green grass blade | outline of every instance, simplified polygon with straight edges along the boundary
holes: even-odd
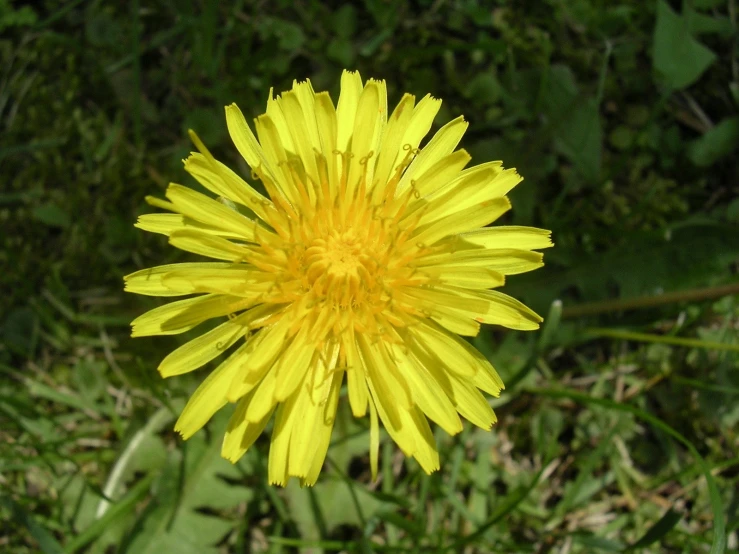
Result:
[[[625,549],[626,553],[632,551],[649,546],[659,540],[673,529],[682,518],[682,514],[670,509],[650,528],[643,536],[631,545]]]
[[[481,537],[494,525],[503,518],[515,510],[520,503],[527,498],[537,485],[543,472],[543,467],[533,478],[527,486],[520,487],[507,496],[495,512],[489,517],[487,521],[480,526],[472,533],[459,540],[450,547],[450,551],[459,552],[466,545],[472,544]]]
[[[726,522],[724,510],[718,488],[706,461],[689,440],[673,428],[658,418],[632,405],[619,403],[608,399],[592,397],[578,392],[560,389],[550,389],[530,388],[526,390],[535,395],[557,398],[564,398],[584,404],[595,405],[632,414],[638,418],[658,428],[685,446],[697,461],[705,478],[708,487],[710,502],[714,517],[713,538],[710,554],[724,554],[726,547]]]
[[[10,511],[15,522],[19,525],[26,528],[30,534],[36,541],[40,549],[43,554],[63,554],[63,550],[61,546],[51,534],[44,528],[20,505],[8,497],[4,496],[0,498],[0,504]]]
[[[739,352],[739,344],[720,343],[716,342],[690,338],[667,336],[635,332],[625,330],[598,328],[585,329],[586,334],[592,336],[620,339],[638,342],[659,343],[688,347],[701,348],[712,350],[721,350]]]
[[[699,380],[693,379],[672,375],[669,378],[670,381],[679,385],[688,386],[697,389],[725,394],[739,394],[739,387],[734,387],[721,385],[710,383],[705,383]]]
[[[147,492],[156,474],[150,473],[129,490],[126,495],[108,509],[102,517],[96,520],[86,529],[73,539],[66,544],[64,552],[68,554],[76,552],[96,539],[118,518],[126,515],[135,509],[137,504]]]

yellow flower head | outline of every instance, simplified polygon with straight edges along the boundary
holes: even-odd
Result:
[[[525,227],[486,227],[511,208],[506,195],[522,178],[495,161],[464,169],[471,157],[465,150],[455,150],[468,125],[462,117],[447,123],[420,149],[442,102],[428,95],[418,102],[406,93],[388,118],[385,81],[370,80],[363,84],[358,72],[344,72],[337,108],[327,92],[315,93],[309,81],[294,84],[292,90],[268,99],[266,113],[255,119],[256,138],[235,103],[225,108],[230,138],[268,194],[264,196],[212,156],[194,133],[190,134],[198,150],[185,160],[185,169],[218,199],[172,183],[166,191],[167,201],[148,197],[150,203],[173,213],[141,215],[137,227],[168,236],[171,245],[221,262],[172,264],[139,271],[125,277],[127,291],[154,296],[189,296],[147,312],[133,321],[133,336],[180,334],[211,318],[227,316],[228,320],[169,354],[158,368],[164,378],[195,370],[234,347],[230,355],[204,380],[184,408],[175,428],[187,439],[228,403],[236,404],[223,441],[222,456],[235,462],[248,450],[276,411],[269,457],[269,482],[284,485],[293,476],[310,485],[316,482],[327,452],[344,376],[351,410],[356,417],[370,416],[371,468],[376,475],[380,420],[397,445],[430,473],[440,465],[427,417],[452,435],[462,430],[461,416],[487,430],[497,420],[481,390],[497,397],[504,385],[490,362],[458,335],[475,336],[482,322],[523,330],[537,329],[541,318],[518,301],[496,290],[507,276],[542,267],[542,255],[534,250],[552,246],[549,231]]]

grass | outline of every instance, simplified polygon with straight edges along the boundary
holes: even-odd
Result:
[[[45,2],[36,5],[0,2],[0,172],[6,179],[0,195],[0,373],[0,551],[16,553],[290,552],[721,553],[739,548],[739,408],[738,202],[739,70],[735,0],[521,2],[366,0],[360,3],[300,2]],[[190,259],[132,226],[148,194],[158,194],[170,180],[190,184],[180,164],[190,149],[185,129],[194,128],[216,155],[249,176],[227,137],[222,107],[235,100],[250,115],[261,113],[270,86],[280,92],[302,77],[335,95],[344,66],[387,80],[391,104],[405,91],[444,99],[437,126],[462,113],[471,124],[463,144],[478,162],[501,158],[527,179],[514,192],[511,223],[552,228],[556,243],[543,270],[510,279],[506,290],[547,316],[543,330],[529,335],[486,328],[473,342],[499,369],[508,389],[492,403],[501,421],[489,434],[468,426],[454,439],[437,432],[443,470],[428,477],[383,436],[378,482],[369,479],[368,427],[341,408],[323,476],[314,489],[266,486],[267,435],[235,467],[218,457],[222,416],[185,444],[172,432],[173,421],[202,374],[162,381],[154,370],[163,356],[189,336],[131,340],[127,323],[154,303],[122,293],[121,276],[138,268]]]

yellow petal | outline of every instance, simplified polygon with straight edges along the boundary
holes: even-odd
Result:
[[[472,268],[485,268],[496,272],[502,275],[509,275],[521,273],[533,270],[543,266],[543,257],[541,253],[526,250],[473,248],[472,249],[433,255],[422,258],[418,264],[426,272],[428,268],[423,266],[438,268],[440,272],[446,266],[456,266]]]
[[[255,335],[250,338],[242,371],[232,384],[228,394],[229,401],[234,402],[249,392],[264,379],[267,374],[272,370],[275,362],[285,349],[285,335],[292,322],[288,316],[284,315],[279,322],[259,330]],[[271,393],[269,399],[263,396],[261,400],[272,402]]]
[[[172,245],[179,249],[215,259],[226,260],[236,262],[245,261],[248,255],[248,251],[244,246],[236,244],[226,239],[217,236],[209,235],[199,231],[185,229],[172,232],[169,241]]]
[[[378,394],[389,399],[391,416],[394,418],[393,409],[396,405],[403,409],[409,409],[412,405],[412,398],[408,384],[403,376],[395,365],[389,358],[384,344],[380,341],[373,343],[362,335],[358,335],[358,343],[368,380],[374,384]]]
[[[469,362],[469,360],[460,357],[459,353],[460,349],[457,343],[460,339],[448,332],[427,321],[423,321],[418,325],[409,328],[408,335],[425,350],[428,355],[436,364],[447,368],[452,372],[467,378],[474,376],[478,369],[477,365]]]
[[[316,466],[320,467],[323,463],[330,440],[330,436],[333,425],[340,387],[343,374],[339,372],[333,373],[330,368],[323,379],[325,367],[320,367],[318,374],[322,376],[315,384],[314,388],[302,389],[296,392],[299,397],[297,407],[302,416],[295,420],[291,432],[289,455],[288,471],[291,476],[299,477],[305,480]]]
[[[431,314],[431,319],[436,322],[449,331],[455,334],[463,336],[469,336],[473,337],[478,335],[480,328],[480,324],[467,315],[455,313],[451,311],[437,310]]]
[[[487,366],[476,373],[473,379],[473,384],[478,388],[495,397],[499,397],[501,392],[504,388],[504,385],[496,370],[488,362]]]
[[[460,202],[455,208],[459,210],[486,200],[504,197],[507,193],[523,180],[514,168],[506,169],[502,169],[500,162],[493,162],[489,164],[483,164],[463,171],[459,176],[464,176],[478,172],[489,172],[492,170],[495,174],[494,178],[483,186],[459,198]]]
[[[228,231],[214,227],[198,222],[179,213],[171,214],[158,214],[144,214],[138,217],[138,221],[134,226],[146,231],[169,236],[172,232],[185,229],[194,230],[224,238],[244,240],[241,234]]]
[[[202,223],[230,232],[237,233],[247,241],[254,241],[255,222],[223,204],[191,189],[177,184],[170,184],[166,193],[167,198],[171,200],[177,210],[184,215]]]
[[[500,171],[495,179],[491,184],[488,190],[482,191],[479,193],[485,197],[500,197],[506,195],[518,184],[524,179],[517,173],[515,168],[510,168]],[[501,167],[501,162],[490,162],[498,167]],[[487,164],[479,164],[481,168],[489,166]]]
[[[488,430],[498,420],[489,404],[485,398],[477,389],[466,381],[451,373],[449,376],[452,389],[452,395],[457,411],[466,419],[475,425],[483,429]]]
[[[362,81],[359,72],[345,71],[342,73],[341,82],[341,88],[337,108],[337,149],[342,152],[347,150],[348,144],[354,130],[354,126],[356,113],[360,95],[362,91]]]
[[[484,201],[478,204],[446,216],[426,226],[419,228],[417,234],[413,235],[413,240],[424,245],[432,245],[444,237],[487,225],[493,222],[510,209],[511,205],[507,198],[503,197]]]
[[[178,264],[170,264],[139,270],[124,277],[125,291],[150,296],[180,296],[187,293],[171,289],[163,284],[162,279],[164,275],[173,271],[181,270],[186,272],[192,270],[207,268],[207,269],[220,270],[231,267],[231,264],[219,263],[182,263]]]
[[[415,107],[410,120],[406,129],[402,143],[404,145],[409,144],[411,149],[416,149],[422,140],[428,133],[441,106],[441,100],[434,98],[430,95],[426,95]]]
[[[428,351],[425,353],[413,347],[414,343],[409,341],[414,359],[428,370],[435,367],[442,367],[461,375],[463,379],[467,378],[459,370],[459,366],[474,368],[473,382],[477,387],[494,396],[498,397],[504,386],[503,382],[491,363],[476,349],[468,342],[452,334],[445,334],[448,340],[443,346],[444,350],[437,352]],[[454,397],[453,388],[448,379],[442,377],[437,373],[431,373],[436,378],[446,393]],[[429,323],[430,328],[434,328],[433,324]],[[444,331],[435,327],[440,332]]]
[[[245,206],[264,220],[265,216],[265,206],[271,206],[271,201],[254,189],[223,163],[217,161],[210,156],[197,153],[192,153],[184,162],[185,170],[206,188],[217,195],[222,196]]]
[[[288,471],[290,438],[293,424],[296,419],[301,417],[299,410],[295,409],[296,404],[300,395],[294,395],[285,402],[279,404],[276,415],[273,429],[268,461],[268,483],[283,486],[286,484],[289,477]]]
[[[443,157],[430,167],[416,179],[416,188],[422,198],[435,193],[445,185],[453,181],[464,168],[471,159],[467,151],[462,149]]]
[[[304,170],[314,183],[318,183],[320,179],[318,173],[313,145],[306,121],[309,115],[304,113],[297,95],[291,91],[282,94],[282,108],[287,119],[290,123],[289,127],[290,131]],[[315,196],[311,194],[311,202],[315,205]],[[315,126],[315,113],[312,113],[313,123]],[[313,190],[313,187],[307,187],[310,194]],[[316,143],[315,147],[316,149],[320,146]],[[309,184],[304,180],[306,186]]]
[[[435,202],[430,214],[425,214],[424,223],[430,218],[434,220],[444,216],[459,212],[484,202],[501,198],[522,179],[514,169],[503,170],[500,162],[489,162],[462,171],[456,179],[436,192],[432,198]],[[455,199],[451,203],[449,199]]]
[[[180,214],[144,214],[139,216],[135,226],[136,227],[149,232],[166,235],[167,236],[174,230],[184,228],[184,216]]]
[[[480,326],[473,322],[479,314],[484,313],[487,307],[487,301],[468,295],[462,295],[457,292],[441,285],[431,288],[418,288],[406,287],[403,294],[395,294],[398,298],[419,309],[432,319],[437,320],[452,331],[457,333],[475,336]],[[466,324],[464,320],[470,320]]]
[[[366,412],[368,400],[368,393],[366,381],[366,376],[352,328],[347,331],[348,336],[344,339],[344,347],[346,352],[347,362],[347,385],[349,400],[353,415],[358,418],[364,416]]]
[[[370,464],[372,481],[376,481],[378,474],[379,442],[380,437],[377,410],[373,401],[369,401],[370,415]]]
[[[332,197],[335,197],[339,185],[337,157],[336,153],[337,147],[337,117],[335,108],[330,96],[327,92],[317,93],[315,102],[316,118],[319,134],[321,147],[320,150],[327,164],[327,169],[329,181],[329,187]]]
[[[459,117],[446,124],[438,131],[421,151],[411,164],[398,185],[398,189],[401,190],[410,184],[411,180],[421,176],[430,168],[453,152],[467,129],[468,125],[463,116]]]
[[[426,418],[417,407],[404,415],[403,428],[402,432],[415,433],[415,443],[416,447],[413,456],[428,475],[440,469],[440,465],[439,456],[437,451],[434,437]]]
[[[461,265],[457,266],[453,265],[439,265],[435,266],[423,267],[422,273],[432,278],[437,280],[442,283],[447,283],[456,286],[474,289],[487,289],[501,286],[505,283],[505,278],[503,274],[488,267],[472,267]]]
[[[274,287],[274,282],[270,274],[255,270],[253,266],[249,266],[245,264],[222,264],[226,267],[218,269],[212,269],[207,267],[195,268],[188,271],[172,271],[162,276],[163,285],[173,290],[185,293],[194,293],[211,292],[257,299],[272,287]]]
[[[177,348],[164,358],[160,364],[158,369],[163,378],[186,373],[198,368],[219,356],[247,332],[248,326],[237,325],[229,321]]]
[[[316,114],[315,103],[316,95],[310,80],[299,82],[293,81],[293,91],[296,95],[299,101],[305,120],[311,147],[316,150],[320,150],[321,147],[316,119]]]
[[[493,290],[486,291],[474,291],[470,293],[489,302],[486,313],[476,319],[482,323],[487,323],[501,325],[508,328],[522,330],[534,330],[539,328],[539,324],[544,320],[539,315],[519,301],[503,293]]]
[[[366,83],[358,101],[351,147],[353,156],[350,160],[350,170],[348,175],[346,197],[352,199],[361,174],[369,167],[367,156],[374,146],[373,141],[375,134],[376,127],[379,123],[378,118],[378,112],[380,103],[378,82],[371,80]],[[371,174],[369,178],[371,183]]]
[[[495,416],[487,401],[470,382],[470,377],[459,374],[458,365],[474,367],[476,371],[471,382],[487,383],[494,378],[486,369],[481,369],[480,364],[464,356],[459,356],[460,348],[452,348],[447,344],[434,350],[424,348],[423,343],[408,340],[410,355],[417,364],[422,365],[439,385],[460,414],[474,424],[487,430],[496,420]],[[456,341],[464,342],[457,337],[453,337]],[[479,374],[484,373],[483,377],[478,378]],[[446,356],[456,356],[450,359]]]
[[[477,299],[461,298],[458,294],[440,290],[441,284],[433,288],[416,288],[408,287],[404,291],[395,293],[396,299],[416,312],[420,312],[426,317],[438,322],[451,332],[467,336],[476,336],[479,331],[479,324],[473,319],[485,307]]]
[[[250,330],[250,325],[256,321],[270,315],[276,311],[275,307],[262,305],[247,311],[181,346],[166,356],[159,366],[159,372],[164,377],[183,374],[198,368],[220,355],[227,350]],[[239,348],[242,358],[248,352],[247,348]]]
[[[386,184],[394,171],[398,158],[404,155],[402,150],[405,131],[413,113],[414,97],[409,94],[404,94],[388,121],[382,139],[380,150],[376,164],[373,184],[374,190],[372,199],[374,204],[378,204],[386,188]]]
[[[303,382],[313,359],[314,359],[315,347],[307,341],[308,327],[304,325],[288,347],[283,353],[275,368],[277,381],[277,385],[275,391],[275,398],[279,401],[283,401],[294,392],[297,387]]]
[[[211,294],[200,296],[168,303],[143,314],[132,321],[132,337],[178,334],[189,330],[201,323],[212,318],[227,315],[247,307],[251,301],[243,298]]]
[[[478,190],[483,190],[494,179],[496,174],[493,168],[485,171],[461,172],[455,182],[455,186],[450,189],[441,189],[419,202],[429,204],[420,208],[424,213],[418,221],[419,226],[426,225],[456,214],[473,207],[481,205],[485,201],[501,202],[502,198],[489,198],[483,199],[479,202],[467,202],[467,198],[478,194]]]
[[[288,145],[283,134],[277,126],[273,115],[268,114],[256,118],[256,127],[263,150],[263,152],[278,178],[273,180],[279,192],[293,204],[297,204],[298,194],[289,169],[288,158],[296,156],[291,150],[288,154]],[[289,134],[289,127],[283,131]],[[291,138],[289,144],[293,144]]]
[[[266,414],[271,412],[278,403],[274,396],[275,387],[277,382],[276,377],[276,371],[272,368],[268,368],[262,379],[253,390],[254,392],[253,398],[248,407],[246,413],[246,419],[251,422],[257,422],[262,420]]]
[[[148,195],[145,197],[145,201],[151,206],[170,211],[174,211],[174,212],[178,211],[172,203],[162,199]]]
[[[413,456],[428,474],[439,469],[439,461],[434,439],[427,421],[416,407],[412,407],[410,411],[402,408],[397,408],[398,422],[391,415],[393,398],[384,394],[378,394],[371,382],[369,386],[372,397],[372,401],[377,409],[378,414],[390,436],[407,456]]]
[[[266,114],[273,123],[277,132],[277,136],[284,147],[284,149],[294,153],[296,149],[292,141],[288,123],[285,117],[282,107],[282,101],[281,97],[273,97],[272,90],[270,90],[267,107]],[[260,140],[261,143],[261,135]]]
[[[467,242],[490,249],[510,249],[533,250],[548,248],[554,245],[551,240],[551,231],[537,228],[520,226],[497,226],[472,231],[462,234],[459,238]]]
[[[492,250],[496,255],[490,256],[486,261],[485,267],[492,269],[504,275],[511,275],[518,274],[534,270],[544,266],[542,253],[525,250],[502,249]]]
[[[201,429],[214,414],[227,403],[226,393],[234,376],[240,369],[239,359],[241,353],[237,350],[234,354],[221,364],[203,381],[190,398],[175,424],[175,430],[179,432],[184,439],[191,437],[194,433]]]
[[[400,370],[407,379],[415,404],[421,409],[423,413],[440,426],[448,433],[453,435],[462,431],[462,424],[453,405],[442,388],[425,367],[407,356],[397,344],[392,346],[394,358],[398,361]]]
[[[227,125],[231,138],[239,152],[250,167],[255,170],[259,168],[275,181],[275,172],[273,167],[269,163],[262,149],[248,125],[241,111],[236,104],[231,104],[225,108]]]
[[[317,481],[324,462],[329,446],[337,409],[340,394],[342,377],[341,372],[334,375],[331,389],[327,400],[324,407],[322,416],[318,422],[318,427],[315,434],[311,464],[307,476],[302,480],[301,485],[313,486]]]
[[[221,456],[235,464],[242,457],[255,441],[262,433],[272,415],[272,411],[268,412],[263,419],[255,423],[247,421],[245,417],[246,410],[252,396],[248,396],[241,399],[238,403],[230,419],[225,433],[221,451]]]

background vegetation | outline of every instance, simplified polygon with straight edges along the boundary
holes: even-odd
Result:
[[[177,553],[332,551],[558,553],[625,552],[680,553],[737,551],[739,519],[739,313],[737,265],[739,258],[739,58],[736,0],[495,0],[364,0],[360,2],[155,0],[122,2],[45,0],[30,4],[0,0],[0,375],[0,550],[4,552]],[[456,439],[438,434],[443,470],[429,477],[384,441],[380,482],[369,483],[366,424],[341,411],[324,475],[313,489],[267,487],[265,469],[268,435],[235,467],[218,458],[221,417],[185,444],[171,431],[177,412],[204,373],[162,381],[155,370],[160,359],[188,336],[130,340],[128,322],[156,301],[123,294],[121,276],[142,267],[190,259],[160,238],[134,229],[136,215],[150,211],[142,198],[162,192],[169,180],[191,184],[180,163],[191,149],[185,130],[193,127],[217,155],[249,176],[227,136],[222,106],[234,101],[253,116],[262,113],[270,86],[282,92],[296,79],[311,78],[316,89],[336,92],[344,66],[387,81],[392,104],[406,91],[444,98],[438,125],[463,112],[471,124],[463,144],[478,162],[501,158],[526,178],[513,194],[511,222],[552,228],[557,246],[546,254],[546,268],[511,280],[506,290],[548,316],[543,331],[529,334],[487,329],[473,341],[497,366],[509,388],[493,403],[501,420],[490,434],[469,427]]]

